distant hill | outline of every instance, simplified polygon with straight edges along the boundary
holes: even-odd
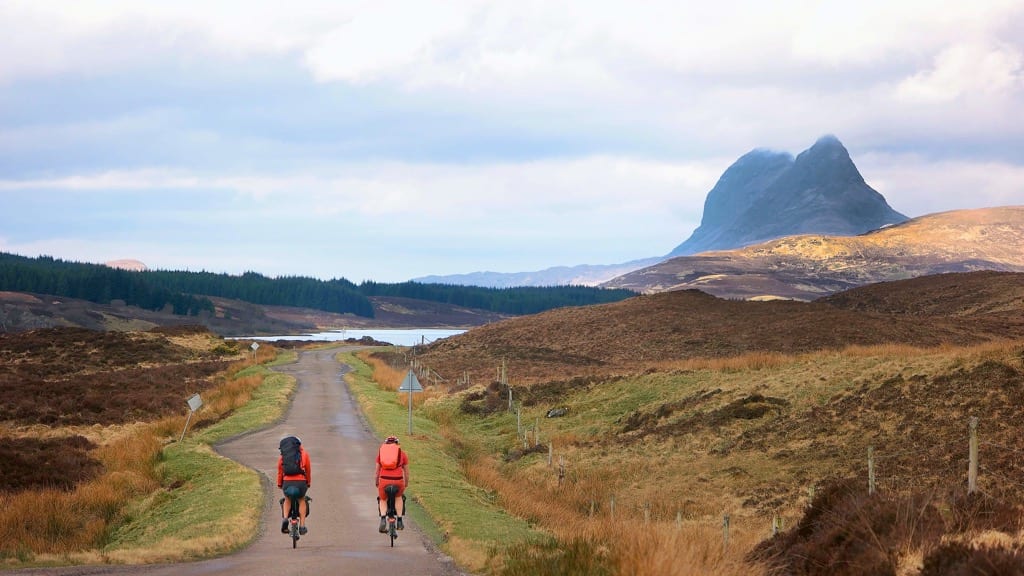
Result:
[[[505,273],[491,272],[426,276],[414,281],[494,287],[578,285],[590,286],[605,285],[614,278],[677,256],[713,250],[732,249],[779,237],[810,233],[837,235],[856,235],[888,225],[905,221],[907,217],[893,210],[879,193],[867,185],[851,159],[847,150],[835,136],[827,135],[794,159],[790,154],[757,149],[745,154],[726,170],[706,198],[701,224],[689,238],[666,255],[634,260],[620,264],[561,266],[530,272]]]
[[[617,264],[601,265],[558,266],[531,272],[504,273],[487,271],[450,275],[433,275],[416,278],[416,282],[499,288],[506,288],[528,286],[536,287],[545,286],[597,286],[611,279],[634,270],[661,262],[663,257],[654,257]]]
[[[108,261],[103,264],[109,267],[119,269],[133,271],[143,271],[148,270],[148,267],[141,261],[133,259],[119,259],[117,260]]]
[[[732,249],[776,238],[800,234],[854,235],[908,220],[905,216],[893,210],[879,193],[866,184],[846,149],[836,137],[828,135],[821,138],[810,148],[793,159],[788,154],[756,150],[743,156],[727,169],[706,198],[701,224],[688,239],[670,252],[669,257],[694,254],[712,250]]]
[[[734,250],[711,252],[674,258],[644,269],[631,272],[606,283],[608,287],[625,288],[645,293],[690,289],[697,289],[724,298],[753,299],[780,298],[810,300],[863,285],[941,273],[986,270],[1024,272],[1024,206],[954,211],[928,215],[858,236],[797,235]]]
[[[721,299],[697,290],[681,290],[640,296],[616,303],[551,311],[489,324],[432,344],[417,356],[443,375],[468,373],[474,382],[487,382],[504,357],[514,367],[517,382],[566,381],[574,377],[642,370],[659,362],[687,358],[728,357],[757,351],[795,353],[857,345],[892,343],[932,346],[942,343],[969,344],[995,339],[1024,337],[1024,273],[973,272],[930,276],[869,286],[813,302],[783,301],[758,302]],[[943,314],[943,308],[955,302],[955,308]]]

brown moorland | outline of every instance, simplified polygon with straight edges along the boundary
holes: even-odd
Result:
[[[503,361],[512,366],[511,376],[517,384],[567,380],[573,377],[634,372],[689,358],[724,358],[759,352],[793,354],[858,346],[901,344],[914,346],[969,345],[994,340],[1024,337],[1024,273],[974,272],[940,275],[867,286],[813,302],[724,300],[693,289],[640,296],[612,304],[560,309],[485,325],[417,350],[419,360],[450,380],[468,374],[470,382],[489,383]]]
[[[224,370],[239,353],[233,344],[224,343],[200,326],[176,326],[141,332],[103,332],[71,327],[43,329],[14,334],[0,334],[0,448],[0,459],[4,464],[0,476],[0,490],[9,492],[41,487],[69,489],[101,472],[101,466],[88,454],[97,446],[74,430],[152,420],[183,412],[185,399],[214,385],[213,376]]]

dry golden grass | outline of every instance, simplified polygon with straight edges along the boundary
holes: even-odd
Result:
[[[707,370],[718,371],[758,370],[775,367],[793,362],[798,356],[771,352],[753,352],[737,356],[718,358],[695,358],[658,362],[651,365],[654,370],[659,371]]]
[[[113,438],[95,450],[95,455],[104,466],[105,472],[100,476],[80,485],[72,492],[53,490],[30,491],[13,494],[0,493],[0,554],[22,556],[30,552],[34,554],[67,554],[102,547],[109,527],[129,500],[159,488],[159,484],[153,467],[163,442],[154,435],[151,428],[143,426],[118,430]]]
[[[998,340],[965,347],[946,344],[934,347],[922,347],[899,343],[868,345],[853,345],[836,352],[819,352],[795,354],[788,354],[758,351],[735,356],[718,358],[691,358],[653,363],[649,366],[656,371],[689,370],[705,370],[719,372],[742,371],[753,371],[775,368],[798,361],[817,358],[824,356],[838,356],[850,358],[873,358],[882,357],[899,360],[914,359],[926,355],[955,355],[961,357],[992,357],[1020,347],[1018,341],[1008,340]]]
[[[538,481],[519,476],[510,477],[499,471],[496,462],[485,457],[465,465],[467,479],[500,495],[502,507],[516,516],[529,519],[548,530],[562,543],[582,539],[596,544],[614,567],[616,574],[651,575],[677,575],[704,574],[729,576],[762,574],[760,568],[744,563],[744,554],[765,537],[767,524],[746,521],[730,525],[727,547],[724,530],[705,520],[659,520],[635,508],[619,507],[614,512],[606,506],[596,513],[591,513],[591,502],[597,500],[607,501],[605,491],[607,487],[601,478],[577,479],[573,482]]]
[[[406,376],[408,370],[403,368],[397,368],[374,356],[369,352],[364,352],[357,355],[373,368],[373,379],[382,389],[397,392]],[[421,380],[421,385],[424,385],[424,392],[413,394],[413,404],[416,408],[433,399],[443,397],[444,393],[441,389],[429,386]],[[396,401],[400,401],[403,405],[407,403],[408,399],[407,395],[403,393],[395,396]]]
[[[743,557],[770,534],[773,512],[790,528],[803,514],[814,486],[837,474],[861,473],[863,452],[846,450],[848,441],[865,436],[856,418],[819,432],[828,436],[815,439],[815,410],[848,405],[844,397],[901,398],[897,395],[867,392],[897,386],[915,402],[924,401],[913,394],[920,382],[960,377],[981,365],[1008,365],[1024,372],[1024,344],[1010,340],[963,346],[920,347],[886,344],[801,354],[754,353],[732,358],[696,359],[662,363],[636,375],[563,392],[523,411],[527,421],[541,423],[545,442],[554,444],[554,463],[548,466],[546,454],[528,454],[503,461],[501,455],[523,448],[513,419],[496,414],[481,419],[438,410],[446,437],[453,441],[478,443],[493,456],[462,460],[468,480],[496,495],[501,507],[553,534],[561,550],[570,555],[580,537],[587,542],[583,550],[598,550],[616,574],[760,574],[764,568],[747,564]],[[700,418],[756,393],[787,401],[788,424],[807,437],[789,439],[782,433],[764,448],[756,448],[759,435],[745,435],[746,431],[758,431],[765,421],[738,418],[707,427]],[[623,418],[631,413],[659,414],[660,407],[690,403],[700,401],[663,414],[648,429],[649,436],[622,434]],[[894,407],[877,413],[879,439],[894,434],[904,412]],[[905,550],[900,569],[911,575],[922,559],[921,551]],[[569,415],[555,419],[543,418],[549,406],[569,406]],[[727,513],[732,521],[728,547],[723,550],[722,518]],[[671,429],[672,420],[684,422],[695,413],[694,425]],[[509,553],[545,557],[543,548]],[[1001,546],[1019,545],[1022,535],[999,541]],[[799,429],[794,419],[802,413],[807,425]],[[559,462],[565,462],[564,479],[559,483]],[[985,536],[970,539],[971,543],[986,544]],[[739,445],[753,440],[755,449]]]
[[[104,471],[100,476],[79,485],[73,491],[39,490],[16,493],[0,493],[0,558],[44,560],[57,557],[83,562],[93,560],[104,545],[110,530],[130,503],[159,489],[160,483],[156,469],[158,456],[168,441],[177,439],[187,417],[183,414],[154,421],[108,426],[90,426],[51,428],[46,426],[4,427],[4,435],[46,438],[81,435],[98,445],[91,454],[103,465]],[[205,395],[201,419],[214,421],[249,401],[253,392],[262,382],[262,376],[229,377],[252,365],[250,360],[231,364],[225,377]],[[270,359],[276,353],[269,345],[259,350]],[[189,546],[201,551],[205,543],[190,540]]]

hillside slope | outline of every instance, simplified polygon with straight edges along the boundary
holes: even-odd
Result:
[[[781,298],[810,300],[866,284],[944,273],[983,270],[1024,272],[1024,206],[952,211],[928,215],[862,235],[850,237],[813,235],[791,236],[740,249],[675,258],[609,281],[603,285],[649,293],[695,288],[723,298]]]
[[[561,380],[575,376],[644,370],[661,362],[698,357],[728,357],[754,352],[797,353],[859,345],[899,343],[930,347],[944,343],[971,344],[988,340],[1024,336],[1024,274],[1019,273],[978,272],[935,276],[889,283],[843,297],[813,302],[724,300],[695,290],[672,291],[641,296],[613,304],[556,310],[482,326],[432,344],[418,358],[445,377],[468,373],[474,382],[488,381],[503,360],[511,367],[518,382]],[[958,315],[916,313],[912,302],[957,302]],[[901,306],[864,303],[880,299],[884,302],[909,302]]]
[[[852,576],[867,574],[1016,574],[1024,563],[1019,530],[1022,512],[1021,429],[1014,423],[1024,397],[1021,339],[1024,335],[1024,274],[984,271],[929,276],[866,286],[812,302],[724,300],[693,290],[656,293],[609,305],[554,311],[473,329],[417,350],[417,359],[448,381],[428,391],[444,398],[443,425],[462,431],[453,446],[485,445],[473,467],[490,458],[502,482],[490,481],[484,486],[568,543],[579,531],[565,528],[564,515],[595,510],[610,527],[596,546],[623,563],[641,557],[671,560],[613,573],[689,574],[695,564],[691,549],[720,550],[724,513],[738,530],[764,541],[752,557],[767,563],[768,574]],[[968,423],[977,417],[981,440],[980,493],[966,495]],[[673,541],[639,556],[634,530],[645,543],[660,530],[678,530],[706,530],[704,540]],[[872,454],[877,492],[868,496],[867,455]],[[769,520],[782,516],[787,531],[769,539]],[[701,573],[759,574],[764,565]],[[496,367],[506,365],[510,389],[495,382]],[[921,570],[923,564],[963,568]],[[1015,569],[991,571],[999,561]],[[509,410],[512,392],[518,409]]]

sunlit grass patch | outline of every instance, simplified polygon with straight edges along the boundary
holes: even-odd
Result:
[[[263,498],[258,475],[249,469],[213,453],[207,444],[190,441],[168,447],[164,452],[164,459],[160,467],[165,483],[173,487],[170,491],[156,494],[130,512],[128,520],[113,533],[105,554],[114,562],[155,562],[207,556],[229,552],[245,544],[256,534]]]

